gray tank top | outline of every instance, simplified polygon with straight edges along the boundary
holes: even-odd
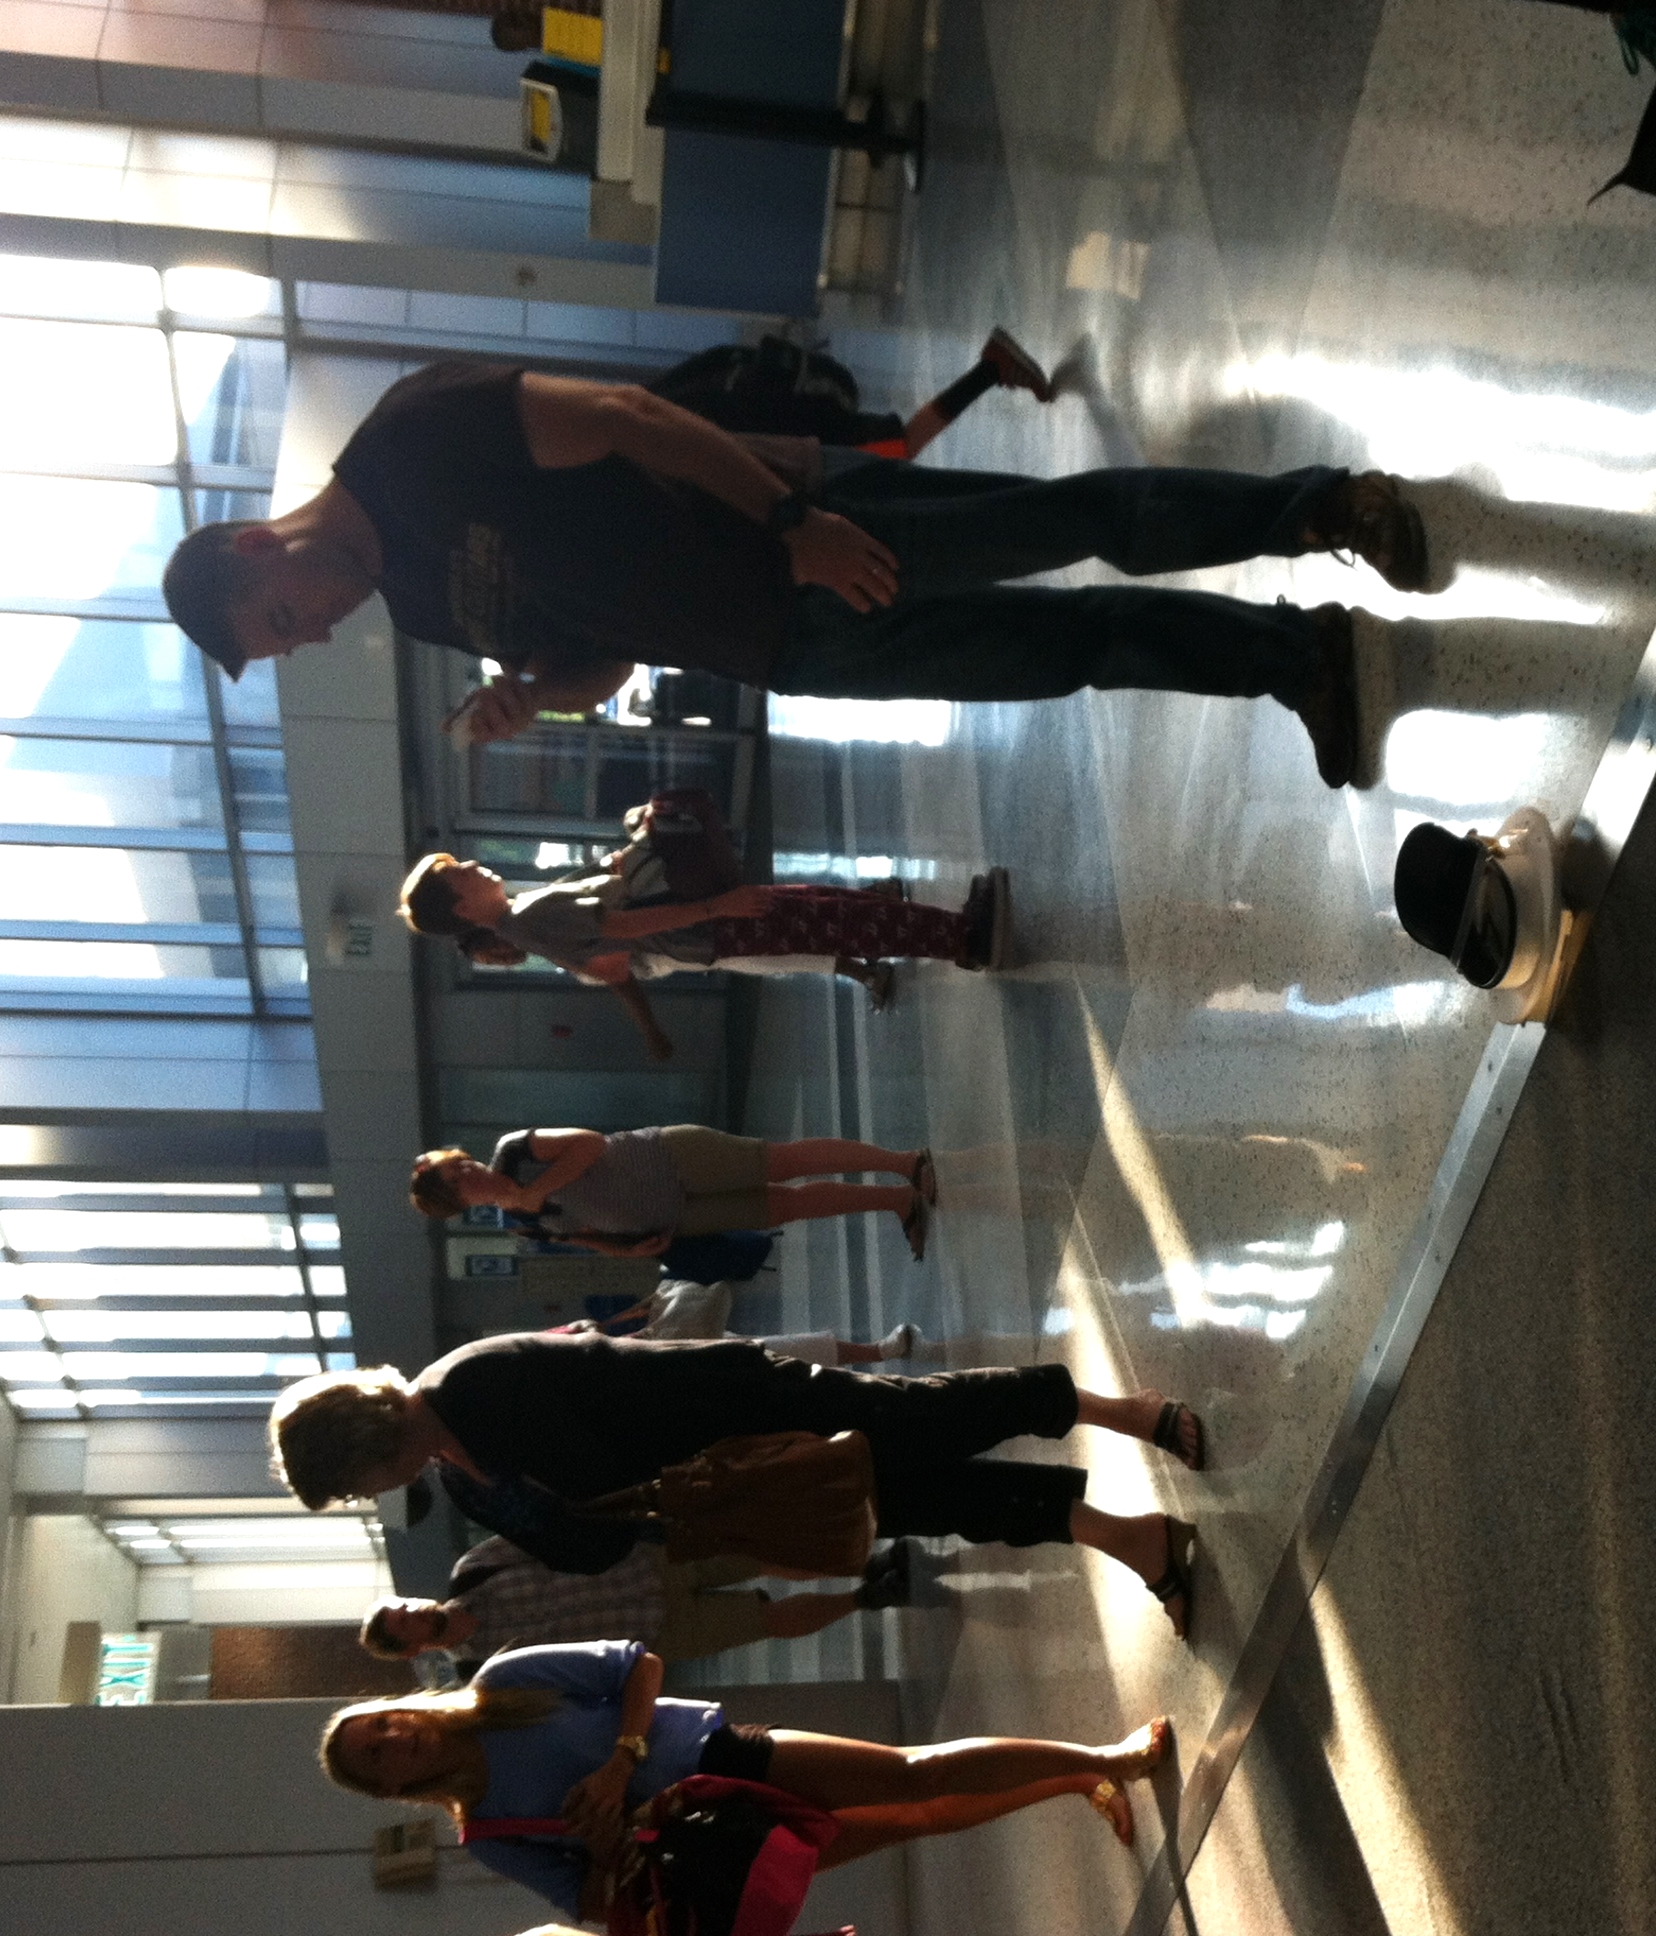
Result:
[[[604,1150],[595,1163],[542,1209],[538,1221],[548,1236],[584,1231],[641,1235],[674,1229],[683,1211],[684,1193],[678,1173],[656,1126],[606,1135]],[[519,1131],[500,1140],[490,1166],[521,1184],[531,1181],[546,1168],[533,1157],[529,1147],[531,1131]]]

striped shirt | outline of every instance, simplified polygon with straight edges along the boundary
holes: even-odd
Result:
[[[554,1572],[500,1536],[491,1536],[464,1553],[451,1574],[451,1596],[479,1621],[476,1632],[448,1649],[462,1661],[479,1661],[507,1647],[578,1643],[623,1637],[654,1646],[665,1619],[664,1551],[660,1546],[641,1543],[624,1559],[601,1573],[590,1575]]]

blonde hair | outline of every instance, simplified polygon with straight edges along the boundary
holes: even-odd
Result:
[[[335,1501],[367,1496],[368,1475],[390,1463],[401,1452],[407,1428],[410,1393],[406,1380],[393,1366],[325,1373],[298,1381],[277,1397],[268,1427],[272,1470],[310,1511],[319,1511]]]
[[[416,1157],[410,1181],[410,1200],[416,1210],[435,1220],[444,1220],[460,1213],[466,1207],[453,1180],[447,1173],[446,1166],[454,1157],[467,1157],[469,1153],[458,1145],[425,1152]]]
[[[474,1686],[442,1693],[420,1693],[354,1703],[335,1712],[325,1725],[319,1746],[320,1765],[331,1780],[348,1791],[376,1799],[396,1800],[412,1806],[441,1806],[460,1822],[481,1803],[487,1780],[471,1767],[391,1794],[345,1769],[340,1758],[340,1734],[351,1721],[389,1710],[412,1711],[429,1718],[437,1731],[448,1738],[470,1740],[486,1730],[530,1726],[544,1719],[561,1704],[561,1696],[552,1690],[524,1688],[494,1689]]]

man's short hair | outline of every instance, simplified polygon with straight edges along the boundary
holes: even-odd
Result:
[[[206,655],[218,663],[232,680],[238,680],[248,661],[233,632],[230,610],[251,595],[257,580],[252,562],[237,551],[234,543],[240,533],[253,527],[254,520],[208,523],[188,535],[176,546],[162,576],[162,592],[173,621]]]
[[[400,893],[399,911],[406,924],[416,932],[433,936],[443,935],[461,937],[476,932],[475,925],[461,917],[455,906],[453,883],[446,876],[457,863],[453,854],[439,852],[425,856],[406,877]]]
[[[358,1633],[359,1645],[374,1658],[387,1661],[398,1661],[410,1658],[414,1650],[405,1645],[399,1645],[392,1637],[386,1624],[386,1616],[392,1604],[387,1598],[373,1603]]]
[[[423,1153],[417,1160],[410,1179],[410,1201],[424,1215],[435,1220],[445,1220],[461,1213],[466,1206],[448,1170],[449,1159],[469,1154],[458,1145]]]
[[[402,1449],[408,1421],[409,1400],[404,1378],[393,1366],[324,1373],[297,1382],[282,1393],[273,1407],[268,1427],[273,1471],[310,1511],[320,1511],[334,1502],[368,1497],[367,1480],[397,1458]]]

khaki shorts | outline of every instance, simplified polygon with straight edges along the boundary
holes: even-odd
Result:
[[[733,1557],[714,1558],[664,1566],[665,1614],[655,1650],[665,1660],[693,1659],[764,1639],[766,1597],[757,1592],[719,1591],[758,1578],[763,1570],[751,1561]]]
[[[765,1143],[757,1139],[742,1137],[700,1126],[684,1125],[661,1128],[660,1137],[684,1188],[685,1202],[674,1232],[690,1236],[733,1230],[768,1227]]]

